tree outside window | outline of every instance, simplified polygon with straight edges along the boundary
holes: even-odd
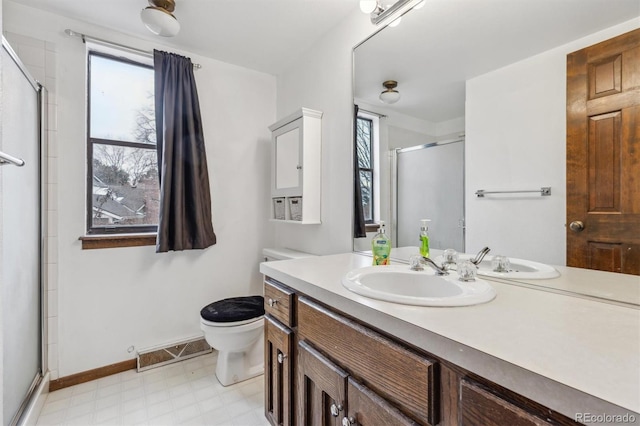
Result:
[[[155,130],[154,91],[154,73],[152,67],[129,60],[91,51],[89,55],[89,110],[87,198],[88,202],[87,225],[89,234],[116,233],[152,232],[157,230],[159,207],[159,188]]]
[[[374,218],[373,212],[374,210],[374,181],[373,176],[374,172],[373,165],[373,121],[367,118],[357,117],[356,122],[356,134],[357,152],[360,175],[360,179],[362,200],[365,223],[374,223]]]

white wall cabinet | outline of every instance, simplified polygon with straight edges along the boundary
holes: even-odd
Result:
[[[272,131],[271,154],[271,195],[272,203],[270,219],[277,221],[304,224],[321,224],[320,215],[321,177],[321,124],[322,112],[305,108],[301,108],[294,113],[268,127]]]

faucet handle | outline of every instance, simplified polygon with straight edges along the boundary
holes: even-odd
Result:
[[[424,270],[424,261],[422,256],[418,254],[419,255],[414,255],[409,258],[410,268],[411,270],[416,271],[420,271]]]

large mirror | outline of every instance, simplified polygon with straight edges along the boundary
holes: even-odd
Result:
[[[417,246],[421,219],[429,217],[432,248],[452,248],[472,254],[489,245],[493,253],[555,265],[566,265],[565,125],[566,119],[566,54],[637,28],[640,6],[636,0],[572,0],[550,1],[528,0],[434,0],[424,2],[424,8],[407,12],[397,26],[384,28],[354,49],[354,103],[357,107],[356,138],[367,138],[367,127],[371,126],[368,143],[360,141],[360,151],[370,150],[370,159],[359,162],[362,171],[371,168],[371,173],[360,174],[367,224],[366,238],[354,238],[354,251],[370,251],[370,241],[380,220],[385,221],[394,246]],[[399,99],[394,103],[381,102],[380,95],[388,81],[395,81]],[[478,190],[515,192],[484,197],[475,196]],[[551,196],[543,195],[542,187],[551,187]]]

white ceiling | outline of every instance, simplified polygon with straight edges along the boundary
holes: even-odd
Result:
[[[276,74],[350,13],[358,8],[358,0],[177,0],[174,14],[181,24],[181,31],[175,38],[161,38],[169,46],[184,49],[191,52],[248,68]],[[9,0],[14,2],[116,30],[146,39],[158,39],[144,27],[140,19],[140,11],[149,4],[146,0]]]
[[[477,76],[588,35],[597,31],[636,18],[640,28],[640,0],[426,0],[426,6],[419,10],[413,10],[404,16],[399,26],[384,29],[356,49],[355,54],[355,94],[357,99],[375,105],[382,105],[378,98],[384,80],[397,80],[402,99],[397,103],[385,108],[432,122],[440,122],[464,115],[465,80]]]

